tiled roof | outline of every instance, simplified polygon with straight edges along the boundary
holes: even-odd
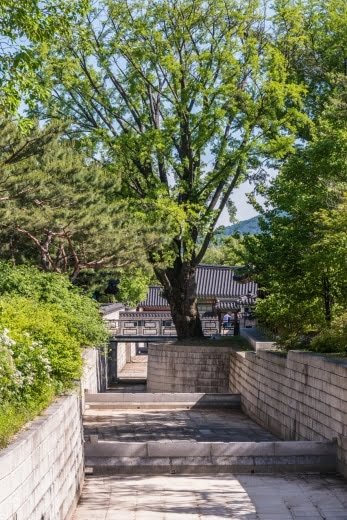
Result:
[[[149,289],[146,299],[139,304],[140,307],[144,306],[147,307],[155,308],[168,307],[168,303],[167,301],[162,295],[163,288],[160,286],[150,286]]]
[[[198,265],[197,272],[197,292],[198,298],[203,299],[211,298],[220,299],[237,299],[243,296],[248,296],[255,297],[257,292],[257,283],[249,281],[244,283],[234,279],[234,271],[232,267],[209,265]],[[148,307],[155,308],[168,307],[167,301],[162,295],[163,290],[161,286],[151,286],[146,299],[138,305],[141,307]]]
[[[143,320],[148,319],[160,318],[161,319],[171,319],[171,314],[168,312],[150,312],[152,311],[146,312],[126,311],[124,312],[120,312],[119,317],[120,320],[139,319]]]
[[[249,294],[256,295],[257,285],[253,282],[249,282],[243,283],[234,279],[234,271],[233,267],[209,265],[199,265],[197,269],[197,293],[199,298],[203,298],[214,297],[218,299],[223,298],[230,298],[236,296],[245,296]]]
[[[125,309],[125,305],[121,303],[114,303],[110,304],[107,304],[101,305],[100,310],[103,315],[106,315],[118,310]]]
[[[216,309],[221,310],[228,310],[237,309],[241,306],[240,305],[239,299],[235,300],[226,300],[218,301],[216,305]],[[243,298],[242,301],[243,305],[253,305],[255,302],[255,298]]]

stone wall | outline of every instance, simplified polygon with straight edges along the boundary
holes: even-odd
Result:
[[[80,383],[81,395],[77,390],[69,395],[59,398],[16,436],[15,440],[5,449],[0,451],[0,520],[69,520],[72,516],[81,491],[84,475],[83,433],[82,424],[82,410],[85,392],[98,392],[105,383],[104,354],[97,349],[86,349],[83,353],[84,363],[84,373]]]
[[[338,447],[338,462],[340,472],[347,477],[347,363],[333,360],[314,354],[295,351],[289,352],[287,357],[271,352],[260,351],[256,352],[232,352],[230,370],[230,391],[241,394],[242,408],[247,415],[279,437],[286,440],[330,440],[337,439]]]
[[[104,392],[107,387],[107,358],[104,349],[88,348],[83,351],[84,369],[83,375],[81,381],[82,391],[89,393],[93,393]]]
[[[81,411],[80,398],[76,392],[70,395],[60,398],[53,404],[25,430],[5,449],[0,452],[0,520],[67,520],[71,517],[78,499],[83,481],[84,469]]]
[[[136,356],[136,345],[137,344],[128,342],[126,343],[118,342],[117,347],[117,373],[119,376],[119,373],[124,367],[126,363],[130,362],[132,357]]]
[[[219,346],[187,346],[172,344],[150,344],[148,352],[148,364],[147,387],[148,392],[196,392],[219,393],[228,392],[229,370],[231,347]]]

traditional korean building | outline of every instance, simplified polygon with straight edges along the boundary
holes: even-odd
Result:
[[[197,269],[197,286],[198,306],[205,335],[212,335],[220,332],[222,317],[227,311],[231,314],[239,311],[239,317],[245,321],[250,315],[251,308],[255,301],[257,293],[257,284],[249,280],[243,281],[237,278],[234,267],[210,265],[201,264]],[[177,334],[170,313],[170,308],[167,301],[163,295],[163,288],[158,285],[152,285],[149,289],[146,299],[138,304],[136,311],[121,311],[119,316],[120,324],[120,331],[122,335],[132,336],[171,336]]]
[[[201,316],[217,316],[225,312],[233,312],[238,309],[242,312],[247,312],[255,302],[257,291],[257,284],[252,281],[242,281],[237,278],[234,267],[202,264],[198,266],[196,278],[197,282],[197,286],[198,308]],[[149,291],[145,300],[139,303],[137,310],[151,312],[156,311],[169,312],[170,309],[167,301],[164,297],[162,287],[158,285],[149,286]]]

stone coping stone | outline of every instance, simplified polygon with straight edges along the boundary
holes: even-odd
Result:
[[[206,345],[203,344],[199,345],[194,344],[192,345],[183,345],[172,343],[167,343],[163,344],[157,343],[149,343],[149,349],[153,348],[157,350],[176,352],[175,351],[179,352],[182,351],[186,353],[204,353],[208,352],[215,353],[228,353],[235,350],[235,345],[225,346],[218,345],[218,341],[216,339],[216,346]]]
[[[240,403],[240,394],[204,393],[150,393],[145,392],[125,393],[115,393],[107,393],[91,394],[86,394],[85,399],[86,403],[154,403],[211,403],[215,404],[219,403],[224,404]]]
[[[276,348],[276,344],[273,340],[268,340],[258,329],[246,328],[240,328],[240,335],[246,339],[255,351],[270,350]]]
[[[185,474],[236,473],[265,473],[269,474],[308,473],[335,473],[336,469],[335,461],[331,457],[323,456],[264,457],[179,457],[156,457],[152,458],[136,457],[90,457],[86,456],[86,470],[95,474],[105,475],[110,474],[155,474],[159,475],[168,474]]]
[[[285,457],[327,457],[336,462],[336,442],[332,441],[285,441],[263,442],[204,442],[180,440],[165,440],[141,442],[97,441],[96,436],[92,436],[91,441],[85,443],[85,454],[89,457],[143,457],[147,458],[166,457],[206,457],[210,458],[219,457],[239,458],[250,457],[269,457],[273,459]]]

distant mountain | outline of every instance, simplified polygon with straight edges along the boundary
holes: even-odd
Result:
[[[218,234],[223,234],[228,236],[235,233],[246,234],[246,233],[253,234],[259,234],[261,231],[259,225],[259,218],[260,217],[256,216],[249,219],[238,222],[229,226],[222,226],[216,230]]]

